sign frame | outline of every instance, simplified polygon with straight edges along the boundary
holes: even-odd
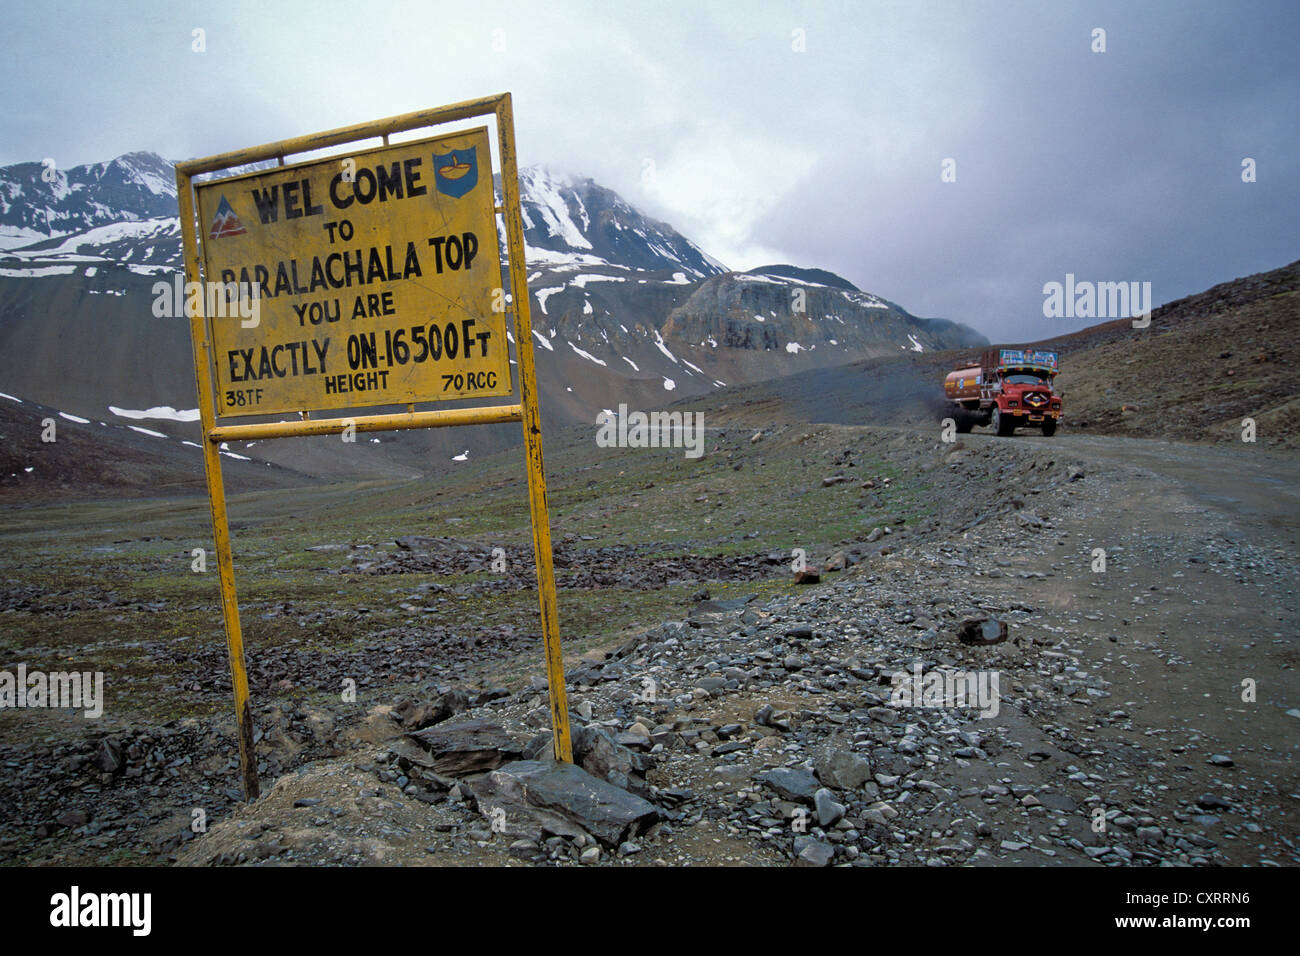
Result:
[[[557,761],[572,762],[567,696],[560,638],[532,334],[511,94],[506,93],[414,112],[175,164],[186,283],[202,283],[194,177],[274,158],[283,167],[286,157],[381,137],[386,147],[391,134],[439,126],[483,116],[495,116],[503,202],[493,210],[504,218],[511,294],[507,309],[513,320],[519,402],[512,404],[418,411],[409,403],[406,412],[312,419],[303,411],[300,421],[218,424],[215,409],[213,347],[203,307],[189,317],[202,435],[202,446],[221,591],[223,618],[231,673],[244,798],[251,802],[259,793],[244,647],[238,608],[220,448],[222,442],[341,433],[352,427],[357,433],[519,421],[523,426],[530,509],[553,733],[553,752]]]

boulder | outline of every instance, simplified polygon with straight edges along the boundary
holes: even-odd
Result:
[[[860,787],[871,778],[872,769],[869,761],[861,755],[848,751],[835,749],[823,752],[815,760],[814,766],[817,778],[825,785],[839,790],[854,790]]]
[[[824,867],[830,864],[834,856],[834,848],[828,844],[807,836],[796,837],[794,850],[795,854],[794,866],[799,867]]]
[[[820,786],[813,774],[807,770],[779,767],[758,774],[756,780],[765,784],[782,798],[786,800],[808,804],[813,804],[814,795]]]
[[[415,698],[404,698],[390,710],[392,717],[399,722],[404,730],[412,731],[419,730],[443,721],[470,708],[468,695],[460,689],[453,689],[437,695],[430,700],[422,701]]]
[[[579,766],[550,760],[516,762],[492,771],[473,782],[471,790],[480,813],[497,821],[498,829],[510,836],[538,841],[550,835],[577,837],[585,833],[610,850],[642,834],[662,817],[658,808],[647,801],[592,775]]]
[[[497,724],[481,719],[476,719],[452,724],[442,724],[408,734],[409,738],[417,742],[431,757],[433,770],[441,774],[459,776],[491,770],[522,757],[522,747]]]

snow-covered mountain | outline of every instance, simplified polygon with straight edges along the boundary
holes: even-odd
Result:
[[[109,224],[176,217],[177,207],[173,165],[152,152],[133,152],[107,162],[60,169],[51,160],[18,164],[0,168],[0,248],[15,248],[35,242]]]
[[[596,414],[624,403],[643,410],[724,387],[879,356],[982,344],[982,337],[957,323],[919,318],[827,271],[775,264],[745,273],[731,272],[669,225],[652,219],[595,181],[535,166],[520,173],[533,333],[544,419],[554,423],[594,422]],[[130,422],[179,440],[193,440],[194,381],[187,323],[153,316],[153,284],[180,271],[181,255],[173,165],[152,153],[133,153],[105,163],[49,172],[40,162],[0,168],[0,391],[96,421]],[[384,472],[375,462],[386,458],[399,473],[426,467],[430,457],[462,452],[466,437],[435,430],[380,436],[364,465],[340,460],[333,444],[309,440],[231,449],[232,454],[258,455],[307,472]],[[517,439],[516,430],[497,425],[478,431],[491,448]],[[146,414],[161,409],[189,411],[182,416]]]
[[[520,172],[521,209],[529,262],[543,265],[569,262],[588,265],[613,264],[640,270],[656,271],[660,270],[681,271],[694,280],[727,271],[725,267],[666,224],[648,218],[615,193],[591,180],[557,173],[543,166],[532,166]]]

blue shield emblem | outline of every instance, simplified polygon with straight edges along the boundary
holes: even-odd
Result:
[[[467,149],[454,149],[445,154],[433,154],[436,187],[438,191],[454,198],[462,197],[474,188],[478,179],[478,170],[475,146]]]

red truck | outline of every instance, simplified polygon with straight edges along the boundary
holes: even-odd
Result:
[[[999,436],[1010,436],[1016,427],[1040,427],[1046,437],[1055,433],[1062,411],[1061,396],[1053,389],[1053,381],[1059,370],[1058,353],[1054,351],[1004,348],[991,348],[983,351],[978,361],[965,361],[947,375],[944,385],[946,397],[953,406],[954,418],[959,432],[970,432],[974,425],[991,426]]]

